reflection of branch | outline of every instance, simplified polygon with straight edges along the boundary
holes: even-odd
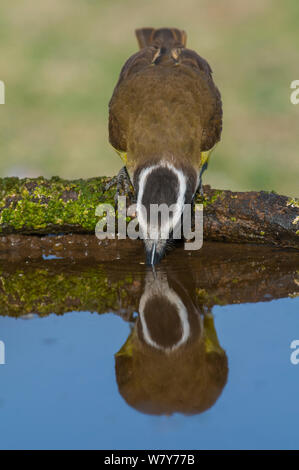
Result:
[[[268,301],[274,299],[299,295],[299,253],[288,250],[278,250],[272,247],[248,245],[215,243],[205,243],[201,251],[199,259],[193,272],[194,273],[198,299],[204,305],[211,307],[216,304],[222,305],[238,303]]]
[[[131,313],[138,310],[140,298],[143,292],[146,271],[139,261],[143,256],[143,247],[141,242],[128,240],[105,242],[100,243],[93,235],[78,235],[43,237],[14,235],[0,238],[0,315],[20,316],[31,312],[46,315],[52,313],[61,314],[74,310],[78,311],[87,310],[100,313],[113,312],[129,319]],[[195,292],[200,306],[210,308],[215,305],[263,301],[298,295],[299,289],[298,267],[299,263],[299,253],[292,251],[260,246],[216,243],[207,242],[197,255],[188,256],[183,249],[178,249],[163,260],[160,267],[182,285],[188,294],[194,298]],[[43,259],[42,255],[56,256],[63,259]]]
[[[95,213],[96,206],[101,203],[113,203],[115,188],[108,191],[103,191],[109,178],[102,177],[85,180],[66,181],[56,177],[48,180],[41,177],[33,179],[4,178],[0,180],[0,233],[4,234],[13,233],[29,234],[70,233],[74,232],[93,233],[97,220]],[[203,202],[204,206],[204,236],[206,240],[212,240],[245,243],[273,244],[277,246],[299,248],[299,203],[287,197],[265,192],[237,192],[213,190],[209,186],[204,186],[205,196],[203,201],[199,197],[197,202]]]

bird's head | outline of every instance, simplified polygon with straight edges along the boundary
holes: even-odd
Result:
[[[182,215],[186,204],[191,204],[198,184],[198,178],[196,172],[193,168],[184,168],[175,166],[168,162],[163,161],[156,164],[142,166],[137,169],[134,174],[134,184],[137,194],[137,216],[140,228],[144,239],[146,254],[146,264],[153,265],[160,261],[164,254],[169,240],[181,225]]]

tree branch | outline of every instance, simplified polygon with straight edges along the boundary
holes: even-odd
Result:
[[[54,177],[48,180],[42,177],[30,179],[6,178],[0,179],[0,235],[13,234],[22,234],[93,233],[98,219],[95,214],[95,210],[98,204],[103,203],[114,204],[115,186],[105,192],[105,187],[110,178],[101,177],[84,180],[77,180],[69,181]],[[263,191],[259,192],[236,192],[216,190],[205,185],[204,190],[204,198],[198,197],[196,202],[204,204],[204,240],[210,240],[243,243],[271,244],[281,247],[299,248],[299,204],[298,200]],[[131,202],[128,195],[128,204]]]

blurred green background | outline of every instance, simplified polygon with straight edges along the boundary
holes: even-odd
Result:
[[[294,196],[298,195],[299,106],[290,103],[290,82],[299,78],[298,35],[299,0],[196,0],[173,1],[167,0],[18,0],[12,1],[2,0],[0,8],[0,79],[6,83],[6,104],[0,106],[0,176],[13,175],[21,176],[56,175],[73,178],[115,174],[121,166],[121,161],[108,142],[108,103],[124,61],[138,49],[133,29],[145,26],[174,26],[185,30],[188,35],[187,45],[208,60],[214,72],[214,79],[222,94],[224,111],[224,122],[222,140],[215,151],[204,181],[215,187],[236,190],[272,190]]]

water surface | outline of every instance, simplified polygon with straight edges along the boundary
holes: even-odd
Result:
[[[0,365],[0,448],[5,449],[95,449],[133,449],[298,448],[297,426],[298,418],[299,365],[291,364],[291,341],[299,338],[298,253],[245,245],[205,244],[203,250],[189,255],[181,248],[169,255],[154,272],[144,266],[141,243],[128,241],[99,246],[93,237],[57,238],[51,241],[32,238],[25,248],[21,240],[15,239],[13,249],[0,247],[0,338],[5,344],[5,365]]]

